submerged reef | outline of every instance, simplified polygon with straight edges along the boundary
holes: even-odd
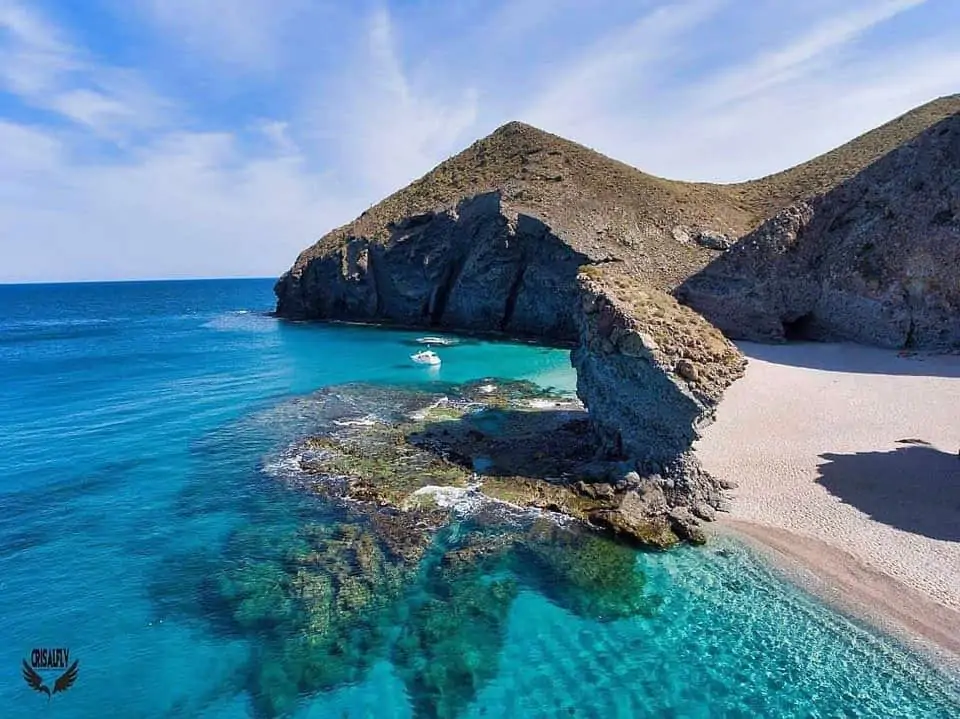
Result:
[[[506,636],[512,603],[523,589],[538,591],[574,614],[603,621],[654,614],[659,598],[646,595],[635,551],[583,525],[562,526],[542,517],[523,519],[490,513],[452,522],[434,532],[417,560],[391,553],[376,511],[327,526],[309,524],[280,538],[269,528],[246,528],[232,539],[248,551],[261,531],[260,544],[269,545],[269,555],[235,563],[210,579],[220,607],[239,635],[256,638],[259,648],[250,661],[247,684],[258,717],[279,717],[292,711],[301,697],[361,681],[374,662],[389,658],[404,683],[418,719],[454,719],[470,706],[481,689],[497,675],[499,654]]]
[[[219,599],[238,629],[259,637],[261,647],[250,668],[250,685],[258,715],[277,716],[291,710],[299,696],[360,680],[371,664],[382,654],[396,601],[414,568],[386,552],[374,533],[355,523],[340,523],[332,526],[308,525],[281,539],[264,532],[261,540],[276,546],[272,557],[240,562],[224,570],[214,580]],[[258,539],[256,528],[246,530],[234,540],[248,544]]]
[[[315,393],[312,417],[319,418],[309,436],[288,446],[284,455],[267,464],[299,494],[317,497],[324,518],[296,523],[280,534],[271,523],[242,527],[230,540],[225,567],[207,580],[219,613],[237,634],[257,639],[258,651],[251,656],[247,684],[258,716],[273,717],[289,714],[303,696],[361,681],[375,662],[388,659],[406,686],[417,718],[448,719],[460,716],[498,672],[498,657],[508,631],[513,601],[524,590],[537,591],[572,613],[602,622],[656,613],[660,600],[648,594],[635,549],[589,521],[593,512],[614,507],[631,485],[600,480],[620,469],[595,458],[594,442],[577,401],[524,382],[485,380],[460,386],[442,385],[421,389],[349,384]]]

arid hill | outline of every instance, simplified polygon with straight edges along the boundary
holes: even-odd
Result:
[[[782,210],[676,289],[676,295],[733,338],[769,341],[788,339],[844,340],[896,348],[960,349],[960,112],[943,119],[824,194],[809,197]]]
[[[571,340],[576,334],[569,314],[578,266],[599,264],[652,288],[670,291],[723,255],[723,250],[775,214],[803,199],[827,193],[936,123],[960,111],[960,94],[931,102],[824,155],[792,169],[751,182],[728,185],[678,182],[651,176],[577,144],[520,123],[508,123],[347,224],[330,232],[299,256],[291,270],[277,282],[278,314],[289,317],[358,320],[536,335],[549,340]]]

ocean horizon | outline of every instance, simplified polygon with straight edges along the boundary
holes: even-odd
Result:
[[[576,379],[567,350],[473,337],[445,349],[440,369],[417,366],[408,359],[420,331],[285,321],[272,316],[274,278],[186,279],[0,284],[0,620],[0,716],[208,718],[327,717],[889,717],[943,719],[960,716],[960,690],[944,674],[891,638],[837,612],[786,581],[745,545],[726,537],[662,552],[604,548],[632,578],[632,593],[611,600],[587,585],[574,595],[537,567],[481,564],[455,581],[434,573],[430,562],[488,519],[465,512],[428,547],[422,570],[401,573],[365,533],[368,517],[312,490],[295,469],[307,437],[330,424],[376,420],[423,395],[455,392],[463,383],[527,381],[560,395],[573,395]],[[25,679],[23,662],[39,649],[67,649],[41,677],[47,689],[76,661],[74,684],[48,696]],[[328,592],[337,592],[336,616],[323,613]]]

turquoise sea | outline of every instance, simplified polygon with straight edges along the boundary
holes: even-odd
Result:
[[[276,650],[291,624],[268,613],[245,625],[223,595],[224,578],[309,526],[321,533],[336,511],[281,479],[283,451],[317,421],[311,392],[345,383],[424,385],[488,377],[523,378],[570,391],[574,380],[566,351],[490,342],[469,342],[447,351],[439,374],[409,363],[411,333],[356,327],[284,323],[269,316],[273,301],[270,280],[0,286],[0,718],[19,717],[352,717],[811,717],[960,718],[960,694],[920,660],[785,585],[740,546],[729,543],[634,556],[652,609],[620,620],[583,615],[530,582],[517,584],[498,616],[466,605],[460,594],[422,587],[402,600],[420,605],[396,609],[383,643],[365,648],[360,628],[329,661],[353,661],[351,678],[325,690],[289,695],[289,678]],[[75,686],[50,698],[31,689],[21,676],[21,662],[39,647],[66,647],[79,663]],[[421,616],[425,592],[435,613],[419,644],[409,642],[409,623]]]

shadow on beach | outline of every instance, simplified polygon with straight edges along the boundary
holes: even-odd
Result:
[[[955,454],[941,451],[918,440],[906,440],[911,443],[889,452],[866,452],[849,455],[837,454],[821,454],[828,463],[821,466],[819,481],[827,490],[844,502],[858,508],[875,520],[902,530],[939,540],[960,542],[960,458]]]
[[[960,378],[960,355],[914,352],[839,343],[791,342],[780,344],[764,344],[749,342],[738,342],[737,347],[749,358],[780,365],[800,367],[835,372],[905,376]]]

